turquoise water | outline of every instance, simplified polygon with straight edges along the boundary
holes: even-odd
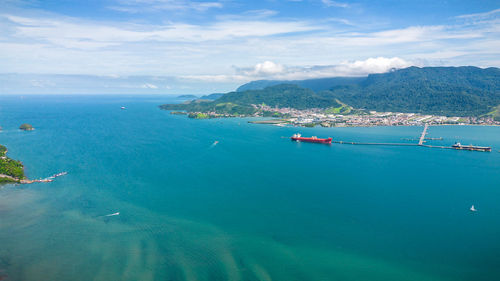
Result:
[[[194,120],[160,111],[156,105],[172,100],[165,97],[60,96],[2,96],[0,100],[0,143],[8,147],[10,157],[22,160],[29,178],[43,178],[65,170],[69,174],[49,183],[0,186],[0,276],[10,280],[380,280],[500,280],[500,127],[447,126],[429,128],[429,136],[445,138],[431,143],[449,145],[456,141],[493,146],[494,152],[485,153],[411,147],[324,145],[291,142],[285,137],[297,132],[342,140],[396,142],[420,135],[421,127],[333,128],[285,128],[247,123],[247,119]],[[17,129],[21,123],[31,123],[37,130],[23,133]],[[472,203],[479,210],[475,214],[468,211]],[[120,216],[102,217],[119,211]]]

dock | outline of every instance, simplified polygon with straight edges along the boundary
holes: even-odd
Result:
[[[428,125],[427,123],[426,123],[422,132],[421,136],[419,140],[418,145],[423,145],[423,144],[425,141],[425,137],[427,133]]]
[[[449,149],[458,149],[454,146],[450,146],[432,145],[425,144],[425,140],[440,140],[444,139],[440,137],[438,138],[426,138],[428,128],[428,124],[425,124],[424,128],[419,139],[418,138],[418,143],[379,143],[363,142],[341,141],[337,141],[333,140],[332,143],[342,144],[359,145],[368,145],[391,146],[417,146],[430,148]],[[477,149],[468,149],[464,148],[464,150],[485,151],[491,151],[491,147],[476,147]],[[411,141],[416,141],[416,139],[404,139]]]
[[[426,138],[425,138],[427,134],[428,124],[425,124],[423,131],[419,139],[418,143],[381,143],[361,142],[340,141],[332,141],[332,143],[344,144],[359,145],[371,145],[390,146],[420,146],[438,148],[447,148],[449,147],[439,146],[424,145]]]
[[[393,146],[419,146],[418,144],[412,143],[377,143],[359,142],[341,141],[332,141],[332,143],[344,144],[359,145],[374,145]]]

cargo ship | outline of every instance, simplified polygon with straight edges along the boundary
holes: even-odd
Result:
[[[452,146],[453,149],[462,150],[476,151],[489,152],[491,151],[491,147],[487,147],[468,145],[462,145],[462,144],[458,142],[453,145]]]
[[[324,139],[325,138],[319,138],[315,136],[309,137],[302,137],[301,134],[294,134],[291,138],[292,141],[303,142],[319,143],[326,144],[331,144],[332,140],[332,138],[328,138]]]

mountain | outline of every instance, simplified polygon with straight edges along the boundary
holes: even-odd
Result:
[[[177,98],[182,99],[197,99],[198,97],[198,96],[187,94],[185,95],[181,95],[177,96]]]
[[[382,74],[371,74],[358,84],[346,86],[334,86],[328,91],[322,93],[325,98],[336,98],[356,108],[362,108],[379,111],[408,112],[454,116],[477,116],[493,111],[500,103],[500,68],[489,68],[483,69],[476,67],[411,67]]]
[[[214,94],[204,95],[199,98],[201,100],[215,100],[223,96],[225,94],[223,93],[212,93]]]
[[[261,80],[248,83],[239,87],[237,91],[228,93],[219,97],[213,102],[201,100],[181,105],[171,105],[172,109],[182,109],[190,111],[205,111],[210,110],[220,112],[227,110],[231,112],[254,112],[252,104],[264,104],[274,107],[289,107],[299,109],[315,108],[352,107],[358,109],[399,112],[412,112],[426,114],[453,116],[479,116],[488,114],[500,119],[500,68],[482,68],[467,66],[465,67],[411,67],[380,74],[372,74],[365,77],[350,78],[345,77],[288,81],[268,80]]]
[[[279,84],[281,85],[271,86],[261,90],[250,90],[239,92],[233,92],[226,94],[215,101],[218,103],[230,102],[238,104],[265,104],[272,107],[287,107],[299,109],[318,108],[325,108],[340,105],[335,101],[328,97],[324,97],[309,89],[303,88],[299,86],[290,84]]]
[[[341,106],[336,100],[329,97],[324,97],[309,89],[303,88],[296,85],[284,84],[273,86],[260,90],[251,90],[239,92],[231,92],[224,95],[214,101],[197,100],[180,104],[173,104],[161,105],[160,108],[168,110],[185,110],[191,112],[204,112],[213,111],[218,113],[241,114],[253,114],[256,110],[251,104],[264,104],[273,107],[289,107],[299,109],[337,107]]]
[[[331,78],[310,79],[304,80],[259,80],[250,82],[243,85],[239,87],[236,91],[241,92],[249,90],[260,90],[268,87],[277,85],[282,84],[290,84],[297,85],[301,87],[310,89],[317,92],[331,89],[333,87],[338,86],[342,86],[353,85],[362,81],[367,77],[335,77]]]

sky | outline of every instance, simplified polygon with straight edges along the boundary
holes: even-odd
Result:
[[[84,1],[62,0],[0,0],[0,94],[56,93],[61,94],[121,94],[203,94],[232,91],[240,85],[250,81],[264,79],[281,79],[286,80],[346,76],[363,76],[411,66],[457,66],[500,67],[500,1],[418,0],[343,1],[323,0],[265,0],[255,1],[233,0],[88,0]]]

